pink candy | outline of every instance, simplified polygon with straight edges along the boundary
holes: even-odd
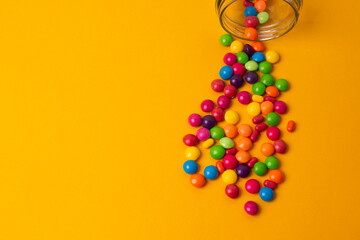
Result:
[[[250,215],[254,215],[257,214],[258,210],[258,206],[255,202],[251,201],[249,201],[245,203],[244,208],[246,212]]]
[[[219,96],[217,100],[217,102],[218,106],[222,108],[222,109],[226,109],[229,108],[231,101],[229,98],[223,95],[221,96]]]
[[[243,92],[239,92],[238,97],[237,95],[238,101],[242,104],[248,104],[252,101],[252,97],[250,93],[246,91],[241,91]]]
[[[188,118],[188,122],[191,126],[196,127],[201,125],[202,121],[202,119],[200,115],[195,113],[191,114]]]
[[[273,126],[268,128],[266,133],[268,138],[273,141],[275,141],[279,139],[281,135],[281,132],[279,128],[275,126]]]
[[[207,140],[210,136],[210,130],[206,128],[201,128],[199,129],[198,129],[196,134],[197,138],[201,141]]]
[[[213,109],[215,105],[213,101],[208,99],[206,100],[205,100],[201,103],[201,107],[200,105],[202,111],[205,112],[211,112]]]
[[[233,64],[237,63],[237,58],[235,54],[231,53],[227,53],[224,57],[223,60],[226,65],[232,66]]]
[[[274,108],[275,112],[280,113],[278,114],[283,114],[287,112],[287,106],[285,102],[281,101],[276,101],[274,104]]]
[[[287,149],[287,145],[286,144],[283,140],[279,139],[280,140],[276,140],[273,145],[276,152],[279,153],[285,153]]]
[[[233,169],[237,166],[238,162],[235,156],[233,155],[228,155],[224,156],[223,160],[223,164],[226,169]]]
[[[235,75],[241,75],[241,76],[245,74],[246,69],[245,69],[244,65],[243,65],[240,63],[236,63],[232,65],[232,68]]]
[[[260,187],[261,187],[259,182],[257,180],[253,179],[249,179],[245,184],[245,189],[250,193],[255,194],[259,192],[260,191]]]

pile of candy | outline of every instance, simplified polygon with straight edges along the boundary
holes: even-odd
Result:
[[[284,79],[276,79],[270,74],[273,64],[279,62],[279,54],[274,51],[268,51],[264,54],[265,46],[260,42],[254,42],[250,45],[234,40],[231,35],[226,34],[220,37],[221,45],[230,46],[230,52],[225,55],[223,59],[225,65],[220,70],[219,74],[222,79],[212,80],[211,87],[215,92],[224,93],[216,99],[217,106],[213,101],[208,99],[203,101],[200,106],[202,111],[208,114],[203,117],[196,113],[191,114],[188,118],[188,123],[194,127],[199,127],[195,134],[189,134],[183,137],[184,144],[188,146],[185,152],[186,161],[183,166],[184,171],[190,175],[191,184],[196,187],[201,187],[206,183],[206,179],[215,180],[220,173],[223,182],[227,184],[225,192],[231,199],[239,196],[239,188],[235,184],[239,178],[247,178],[252,171],[258,176],[263,176],[268,172],[268,179],[263,182],[264,188],[256,179],[248,179],[245,185],[246,191],[252,194],[259,194],[261,199],[265,201],[271,201],[274,197],[274,189],[285,179],[282,171],[278,169],[280,161],[274,155],[275,153],[282,154],[286,152],[287,146],[281,138],[281,130],[277,127],[281,120],[280,115],[288,112],[286,103],[276,99],[282,92],[288,90],[290,84]],[[239,124],[240,116],[236,111],[228,109],[232,99],[237,98],[240,103],[247,106],[247,112],[252,118],[254,128],[247,124]],[[201,142],[203,148],[210,149],[210,156],[217,161],[212,165],[205,167],[203,174],[199,174],[197,161],[201,154],[200,149],[196,146]],[[262,143],[260,150],[265,159],[264,163],[250,155],[249,151],[257,140],[262,132],[266,132],[266,136],[271,142]],[[253,216],[258,210],[258,206],[255,202],[249,201],[244,206],[246,212]],[[245,91],[238,92],[239,88],[243,86],[245,82],[252,85],[252,93]],[[294,122],[289,120],[287,130],[291,133],[294,129]],[[215,124],[225,120],[227,125],[223,128]],[[261,78],[256,72],[262,73]],[[228,86],[224,80],[229,81]]]
[[[269,18],[269,13],[265,12],[266,6],[266,1],[268,0],[243,0],[243,4],[246,8],[245,7],[244,14],[246,18],[245,21],[246,30],[245,28],[245,37],[250,40],[256,40],[258,37],[258,33],[256,29],[257,25],[259,24],[263,24],[267,22]]]

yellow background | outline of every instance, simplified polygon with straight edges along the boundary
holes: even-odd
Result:
[[[152,1],[129,1],[122,0],[76,1],[33,1],[1,1],[0,10],[0,239],[201,239],[360,239],[360,211],[359,96],[359,1],[305,1],[300,21],[293,31],[279,39],[266,43],[267,48],[277,50],[281,55],[281,61],[276,65],[273,73],[275,77],[288,79],[292,89],[281,96],[289,105],[289,111],[280,125],[283,129],[287,120],[294,119],[298,125],[294,134],[284,133],[284,139],[289,143],[289,153],[280,157],[281,168],[286,174],[286,180],[276,191],[276,199],[269,203],[262,202],[258,196],[251,196],[243,188],[245,181],[240,179],[241,197],[233,201],[224,195],[224,184],[220,179],[209,182],[203,189],[196,189],[189,184],[189,176],[182,171],[185,148],[181,140],[184,134],[195,131],[187,125],[187,116],[193,112],[200,112],[199,104],[205,98],[216,98],[210,87],[210,82],[218,76],[218,72],[227,49],[217,42],[223,31],[218,22],[212,0]],[[244,213],[243,205],[248,199],[258,201],[262,212],[254,218]],[[250,118],[237,102],[232,107],[241,113],[242,122],[249,122]],[[199,162],[201,168],[213,162],[205,151]],[[251,153],[259,157],[258,144]]]

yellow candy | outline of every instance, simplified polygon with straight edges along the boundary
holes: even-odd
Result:
[[[230,46],[230,52],[234,53],[235,54],[236,54],[242,51],[243,49],[243,43],[237,40],[236,40],[232,42]]]
[[[270,50],[266,52],[265,56],[267,61],[271,63],[276,63],[278,62],[280,57],[278,53],[272,50]]]
[[[185,156],[187,160],[194,160],[194,161],[198,159],[200,156],[200,151],[197,147],[193,146],[192,147],[188,147],[185,151]]]
[[[214,139],[210,138],[208,139],[207,140],[203,142],[202,146],[207,149],[208,148],[209,148],[215,143]]]
[[[234,125],[238,123],[240,119],[240,117],[238,113],[232,110],[230,110],[225,113],[225,117],[224,117],[226,122],[229,124],[233,124]]]
[[[238,178],[236,172],[233,170],[227,170],[222,173],[222,179],[224,183],[228,184],[232,184],[236,183],[236,182]]]
[[[264,97],[260,95],[253,95],[252,98],[253,101],[256,102],[260,103],[264,101]]]
[[[259,115],[260,113],[260,104],[256,102],[254,102],[250,103],[247,107],[247,111],[249,115],[254,117],[255,116]]]

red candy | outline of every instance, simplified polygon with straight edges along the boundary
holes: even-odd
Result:
[[[264,123],[259,123],[261,124],[258,124],[255,126],[255,130],[259,131],[260,132],[261,132],[267,129],[268,126]]]
[[[225,64],[230,66],[236,63],[237,62],[237,58],[235,54],[231,53],[227,53],[224,57],[223,60]]]
[[[267,136],[270,140],[275,141],[279,139],[281,135],[281,132],[279,128],[275,126],[273,126],[268,128],[266,134],[267,132]]]
[[[225,191],[226,195],[231,198],[237,198],[239,195],[239,188],[234,184],[230,184],[226,186]]]
[[[279,139],[280,140],[276,140],[273,145],[276,152],[279,153],[285,153],[287,149],[287,145],[286,144],[283,140]]]
[[[225,84],[223,80],[217,79],[215,80],[213,80],[211,84],[211,88],[216,92],[222,92],[225,86]]]
[[[260,190],[260,184],[257,180],[253,179],[249,179],[246,183],[245,185],[245,189],[250,193],[255,194],[259,192]]]
[[[253,123],[256,124],[262,123],[265,119],[262,115],[257,115],[259,116],[255,116],[252,120]]]
[[[236,63],[232,65],[232,70],[233,68],[234,75],[241,75],[241,76],[245,74],[246,70],[244,66],[245,65],[243,65],[240,63]]]
[[[254,168],[253,167],[255,164],[256,162],[257,164],[258,160],[256,157],[252,157],[247,164],[250,168]]]
[[[224,172],[225,170],[225,168],[222,162],[221,161],[217,161],[215,165],[220,174]]]
[[[288,120],[287,128],[288,132],[293,132],[295,127],[295,122],[291,120],[289,122]]]
[[[222,159],[223,163],[223,164],[226,169],[233,169],[237,166],[238,162],[235,156],[233,155],[226,155],[225,157],[224,155],[223,161]]]
[[[231,98],[235,98],[237,94],[237,88],[232,85],[229,85],[225,87],[224,90],[224,95],[227,97]]]
[[[198,144],[199,143],[199,139],[194,135],[192,134],[188,134],[184,136],[183,139],[184,144],[188,146],[194,146]]]
[[[250,137],[249,137],[252,142],[258,141],[257,140],[260,134],[260,132],[256,130],[255,130],[251,133]]]
[[[254,6],[254,3],[251,2],[247,0],[244,0],[243,3],[243,4],[245,7]]]
[[[264,101],[269,101],[273,103],[277,102],[276,101],[276,99],[274,97],[266,96],[264,97]]]
[[[258,16],[248,16],[247,18],[246,16],[245,22],[245,26],[248,27],[254,28],[258,25],[259,21],[257,17]]]
[[[227,149],[226,150],[226,155],[235,155],[238,151],[234,146],[233,148]]]
[[[242,104],[248,104],[252,101],[252,97],[250,93],[246,91],[241,91],[240,93],[239,91],[238,97],[237,95],[238,101]]]
[[[225,109],[229,108],[231,101],[229,98],[223,95],[221,96],[219,96],[217,100],[217,103],[220,108]]]
[[[274,104],[274,108],[275,112],[280,113],[278,114],[283,114],[287,112],[287,106],[285,102],[281,101],[276,101]]]
[[[277,186],[278,185],[274,182],[270,180],[265,180],[264,182],[264,186],[267,187],[268,187],[274,190]]]
[[[206,100],[204,100],[201,104],[201,110],[204,112],[211,112],[213,109],[215,105],[213,101],[208,99]]]
[[[223,109],[219,107],[215,107],[212,111],[211,114],[215,119],[218,122],[220,122],[224,120],[224,114],[225,114]]]

